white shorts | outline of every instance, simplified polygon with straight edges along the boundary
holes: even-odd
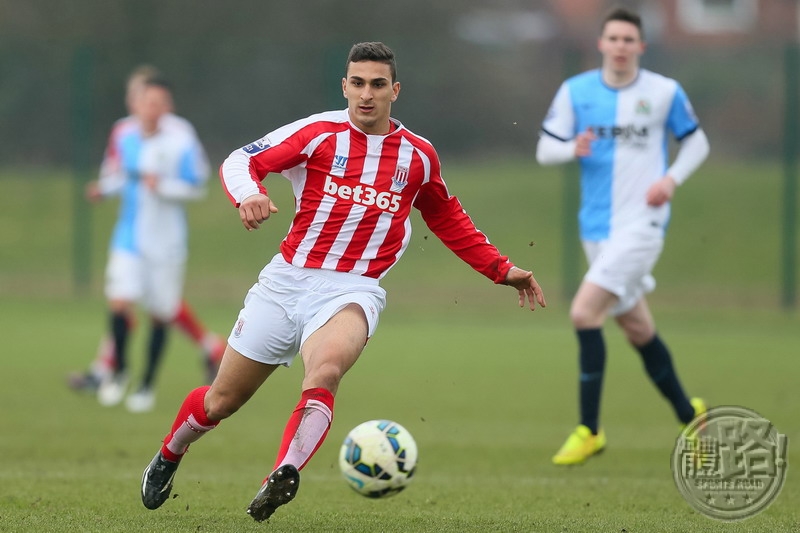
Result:
[[[176,316],[182,297],[186,261],[169,262],[165,261],[150,261],[138,255],[114,249],[110,254],[105,275],[105,294],[107,299],[139,302],[152,316],[165,321],[170,321]]]
[[[279,253],[260,273],[258,282],[248,291],[241,311],[228,339],[230,346],[246,357],[262,363],[289,366],[298,353],[305,340],[347,305],[354,303],[363,308],[368,324],[368,338],[375,333],[380,314],[386,306],[386,293],[378,284],[378,280],[348,273],[317,269],[301,268],[288,264]]]
[[[619,302],[610,310],[613,317],[630,311],[645,294],[652,292],[657,284],[651,273],[663,249],[663,237],[650,234],[625,233],[613,235],[607,240],[595,242],[591,241],[583,241],[583,248],[590,266],[584,279],[609,291],[619,297]]]

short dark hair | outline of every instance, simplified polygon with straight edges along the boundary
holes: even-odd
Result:
[[[604,18],[601,28],[601,33],[605,30],[606,23],[613,21],[621,21],[630,23],[637,27],[641,39],[644,39],[644,33],[642,25],[642,21],[640,15],[628,8],[623,6],[619,6],[612,9]]]
[[[394,53],[388,46],[381,42],[361,42],[353,45],[349,53],[345,67],[345,77],[351,62],[374,61],[384,63],[390,66],[392,84],[397,78],[395,57]]]

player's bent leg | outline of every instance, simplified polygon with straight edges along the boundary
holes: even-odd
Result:
[[[654,320],[645,299],[641,298],[630,310],[615,317],[616,322],[623,331],[627,339],[634,347],[641,346],[649,342],[656,333]]]
[[[110,330],[114,344],[115,364],[114,372],[109,375],[101,382],[97,392],[97,397],[100,404],[104,406],[114,406],[120,403],[124,397],[128,386],[127,359],[126,355],[134,302],[122,299],[114,299],[109,301],[110,315]]]
[[[575,329],[593,329],[602,327],[606,319],[611,308],[615,305],[618,300],[617,296],[600,286],[588,281],[584,281],[579,287],[572,302],[570,310],[570,318]]]
[[[617,317],[617,322],[625,331],[626,336],[640,355],[645,369],[651,381],[671,405],[679,421],[685,424],[694,419],[695,411],[689,398],[685,393],[675,370],[669,349],[657,333],[653,319],[645,299],[641,298],[631,310]]]
[[[302,395],[286,426],[273,471],[264,481],[260,489],[246,511],[257,521],[267,520],[278,507],[293,500],[299,487],[299,471],[314,455],[326,438],[333,417],[334,395],[341,379],[357,360],[365,345],[369,329],[366,317],[361,307],[356,304],[347,304],[320,327],[311,333],[300,348],[305,370]]]
[[[579,288],[573,300],[570,311],[570,317],[576,332],[579,348],[579,392],[580,424],[569,436],[565,442],[553,457],[552,462],[557,465],[567,465],[580,464],[603,450],[606,444],[605,434],[599,426],[601,396],[605,369],[606,348],[602,330],[602,326],[611,309],[619,299],[614,294],[592,282],[584,281]]]
[[[590,429],[593,434],[597,434],[600,426],[600,409],[606,362],[606,347],[604,338],[601,328],[576,330],[579,343],[579,392],[580,424]]]
[[[228,345],[220,365],[219,371],[205,399],[205,408],[209,418],[220,420],[229,417],[248,401],[269,376],[277,369],[278,365],[265,364],[246,357]]]
[[[169,331],[168,322],[161,320],[156,317],[151,317],[151,329],[148,347],[146,368],[139,387],[126,398],[125,405],[128,410],[133,413],[141,413],[150,411],[155,408],[156,397],[154,385],[159,367],[163,357]]]
[[[326,437],[332,423],[334,407],[334,398],[331,392],[322,388],[316,388],[303,391],[300,399],[285,427],[281,443],[273,469],[286,464],[294,465],[301,470],[319,448]]]
[[[305,370],[302,389],[323,388],[335,395],[342,377],[356,362],[364,348],[368,339],[369,328],[365,314],[360,305],[352,303],[346,306],[334,315],[321,327],[312,333],[300,348]]]
[[[248,359],[229,347],[219,374],[213,385],[200,387],[191,391],[184,401],[161,448],[143,473],[141,489],[142,503],[149,509],[156,509],[162,505],[169,496],[178,466],[190,445],[198,440],[205,434],[216,427],[222,419],[227,418],[246,402],[276,367],[272,365],[267,365]]]

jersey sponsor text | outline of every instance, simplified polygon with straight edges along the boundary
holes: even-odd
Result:
[[[361,184],[354,186],[345,185],[336,183],[331,175],[327,175],[324,187],[324,192],[330,196],[337,197],[343,200],[349,200],[357,204],[369,207],[374,206],[384,211],[395,213],[399,210],[400,204],[401,196],[387,192],[379,192],[374,188],[370,186]]]

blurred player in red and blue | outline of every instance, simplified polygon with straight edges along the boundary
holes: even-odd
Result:
[[[439,158],[432,145],[389,115],[400,90],[393,52],[382,43],[362,43],[352,46],[341,87],[349,108],[317,114],[280,128],[230,154],[221,167],[222,182],[246,230],[254,231],[277,210],[262,182],[269,173],[280,173],[291,182],[296,200],[294,218],[278,254],[273,257],[246,296],[243,307],[233,327],[217,378],[211,386],[190,391],[161,447],[144,472],[141,487],[142,503],[151,510],[160,507],[168,498],[179,463],[190,445],[242,407],[277,368],[291,364],[299,353],[304,366],[301,397],[286,426],[273,469],[248,507],[248,513],[257,521],[267,520],[278,507],[293,500],[299,486],[299,473],[324,441],[333,417],[335,395],[344,374],[356,363],[368,339],[374,334],[387,297],[378,282],[400,258],[410,241],[410,210],[417,207],[429,228],[461,259],[494,282],[517,288],[519,306],[545,305],[543,293],[532,273],[516,267],[480,232],[442,180]]]
[[[624,8],[617,8],[604,19],[598,44],[603,67],[574,76],[561,84],[542,126],[536,159],[542,164],[560,164],[577,158],[580,162],[582,195],[579,219],[581,239],[590,266],[573,300],[570,313],[579,341],[579,367],[580,423],[552,460],[557,465],[579,464],[603,450],[607,440],[599,422],[600,401],[606,356],[602,327],[608,316],[613,316],[634,348],[640,353],[648,375],[673,408],[682,425],[706,410],[703,400],[686,396],[676,373],[669,350],[659,336],[645,297],[656,286],[651,272],[661,252],[674,191],[703,163],[709,151],[708,142],[683,89],[676,81],[639,67],[639,60],[645,49],[640,16]],[[673,164],[668,165],[669,133],[681,143]]]
[[[224,345],[218,337],[206,331],[187,304],[181,300],[186,257],[187,230],[183,202],[199,198],[204,194],[208,171],[206,156],[193,127],[184,119],[173,114],[171,92],[154,71],[146,67],[135,71],[129,79],[126,103],[133,114],[115,123],[101,169],[101,178],[87,187],[87,196],[92,202],[118,195],[122,196],[120,215],[114,231],[106,275],[106,292],[111,311],[111,334],[102,340],[99,355],[86,375],[71,381],[72,386],[89,388],[97,382],[99,402],[104,405],[117,405],[125,395],[128,381],[126,351],[129,335],[134,323],[133,307],[135,302],[142,302],[151,315],[152,330],[145,373],[138,389],[126,399],[126,407],[135,413],[152,409],[155,403],[154,382],[166,339],[168,324],[175,323],[201,346],[209,379],[215,375]]]

